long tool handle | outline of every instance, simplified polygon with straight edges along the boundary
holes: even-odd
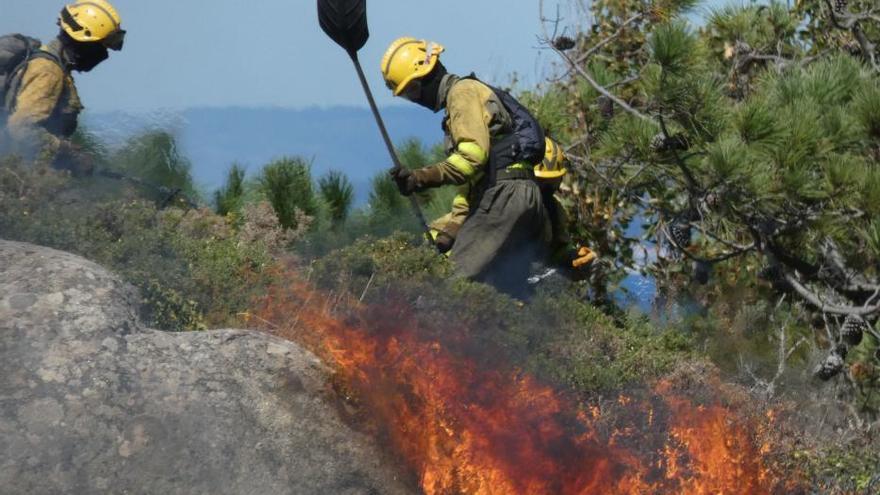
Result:
[[[392,159],[395,170],[403,168],[386,128],[375,101],[371,90],[360,63],[356,52],[347,51],[353,62],[369,103],[371,110],[379,128],[388,151]],[[409,197],[412,209],[418,220],[429,242],[435,244],[434,240],[427,222],[417,200],[413,195]]]

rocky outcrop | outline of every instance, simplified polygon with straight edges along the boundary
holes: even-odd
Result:
[[[328,400],[327,371],[317,358],[294,344],[254,332],[235,330],[172,334],[144,328],[136,318],[136,292],[96,264],[70,254],[25,244],[0,241],[0,492],[6,494],[98,493],[139,494],[378,494],[410,492],[369,439],[345,426]]]

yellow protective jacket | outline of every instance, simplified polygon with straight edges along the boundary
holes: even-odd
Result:
[[[37,56],[29,62],[22,77],[7,124],[7,129],[10,137],[18,148],[26,147],[34,152],[37,159],[51,162],[64,142],[75,132],[79,115],[83,108],[73,78],[70,73],[53,60]],[[66,64],[61,54],[60,44],[57,40],[40,49],[55,55],[62,64]]]
[[[474,201],[478,183],[488,162],[492,142],[512,127],[512,119],[492,89],[478,80],[461,78],[448,74],[441,83],[439,98],[446,100],[446,115],[443,122],[447,159],[428,168],[434,184],[457,184],[459,188],[450,213],[431,224],[433,229],[445,232],[454,237],[469,213],[469,205]]]

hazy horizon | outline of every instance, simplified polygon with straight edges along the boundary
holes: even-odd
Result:
[[[296,109],[316,105],[346,105],[365,106],[366,101],[348,56],[319,29],[315,1],[266,0],[250,4],[229,0],[215,0],[209,4],[169,0],[112,0],[123,20],[122,25],[128,32],[125,48],[88,74],[75,74],[85,107],[95,111],[147,111],[164,108],[181,109],[203,106],[277,106]],[[541,79],[542,53],[535,48],[540,27],[537,3],[525,2],[447,0],[440,9],[374,0],[367,2],[371,37],[359,56],[380,105],[387,106],[395,101],[383,84],[378,66],[384,49],[395,37],[414,36],[439,42],[446,46],[445,63],[452,71],[465,72],[475,71],[482,77],[500,83],[516,73],[526,85]],[[20,32],[46,40],[58,33],[55,22],[64,0],[3,0],[0,9],[0,33]],[[501,11],[505,12],[504,22],[486,23]]]

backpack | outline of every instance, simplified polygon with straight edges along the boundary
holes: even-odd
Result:
[[[14,104],[23,75],[28,62],[33,59],[39,57],[49,59],[60,65],[60,61],[55,55],[39,49],[43,44],[37,39],[20,34],[0,35],[0,118],[0,123],[5,122],[5,117],[13,111]]]
[[[512,144],[510,154],[512,161],[503,167],[518,162],[525,162],[535,165],[541,163],[544,158],[546,144],[544,130],[530,111],[506,91],[490,86],[513,120],[511,139]]]
[[[508,92],[484,83],[472,74],[466,78],[479,81],[489,87],[498,98],[511,118],[512,122],[511,133],[503,137],[493,144],[490,153],[489,168],[487,176],[488,186],[494,185],[497,171],[502,170],[517,162],[524,162],[535,165],[539,164],[544,159],[546,143],[544,130],[528,109],[518,101]]]

